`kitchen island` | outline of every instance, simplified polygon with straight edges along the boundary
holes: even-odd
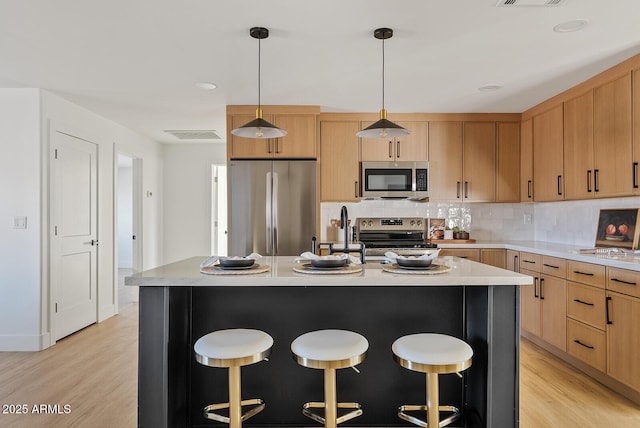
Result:
[[[242,368],[243,397],[262,397],[267,405],[265,410],[245,423],[247,427],[299,427],[316,425],[300,413],[303,402],[322,400],[322,372],[298,366],[291,356],[290,343],[301,333],[324,328],[349,329],[362,334],[369,340],[370,348],[358,374],[349,369],[338,372],[338,400],[357,401],[363,405],[364,414],[345,425],[369,427],[410,426],[396,416],[400,404],[425,404],[425,379],[423,375],[402,368],[394,362],[390,348],[392,342],[402,335],[420,332],[434,332],[452,335],[466,340],[474,350],[473,364],[459,380],[455,375],[441,376],[441,402],[462,408],[464,427],[518,427],[519,285],[532,284],[532,277],[453,257],[440,257],[435,262],[450,268],[448,272],[435,275],[388,273],[377,263],[366,263],[362,272],[338,275],[294,273],[294,257],[265,257],[257,262],[270,268],[268,272],[249,275],[208,275],[199,273],[199,264],[207,257],[196,257],[133,275],[125,280],[126,285],[140,285],[139,328],[139,427],[178,427],[225,426],[202,418],[202,408],[210,403],[227,401],[227,370],[202,366],[195,361],[192,344],[204,334],[219,329],[244,327],[264,330],[275,338],[270,361]]]

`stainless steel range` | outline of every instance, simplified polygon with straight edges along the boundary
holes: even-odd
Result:
[[[376,256],[383,256],[385,252],[392,251],[404,255],[422,255],[428,253],[430,249],[437,248],[437,244],[434,244],[425,242],[426,232],[426,222],[424,218],[416,217],[391,217],[387,218],[356,218],[356,240],[365,244],[365,257]]]

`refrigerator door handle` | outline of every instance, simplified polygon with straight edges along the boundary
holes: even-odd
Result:
[[[272,234],[271,230],[272,218],[272,173],[267,171],[266,176],[266,217],[266,247],[267,255],[272,255]]]
[[[273,235],[274,251],[273,255],[278,255],[278,225],[279,227],[278,218],[278,213],[279,209],[278,204],[279,197],[278,192],[279,188],[278,177],[278,173],[274,171],[273,176],[273,197],[272,201],[273,211]]]

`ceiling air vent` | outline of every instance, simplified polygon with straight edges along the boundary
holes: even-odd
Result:
[[[217,134],[215,130],[166,130],[164,131],[172,135],[181,140],[218,140],[222,138]]]
[[[563,4],[566,0],[499,0],[496,6],[500,7],[523,6],[557,6]]]

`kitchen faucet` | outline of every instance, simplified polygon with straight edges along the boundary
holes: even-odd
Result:
[[[349,234],[348,221],[348,214],[346,206],[343,205],[341,208],[340,223],[340,228],[345,230],[344,231],[344,252],[346,255],[349,251],[349,242],[348,238]]]

